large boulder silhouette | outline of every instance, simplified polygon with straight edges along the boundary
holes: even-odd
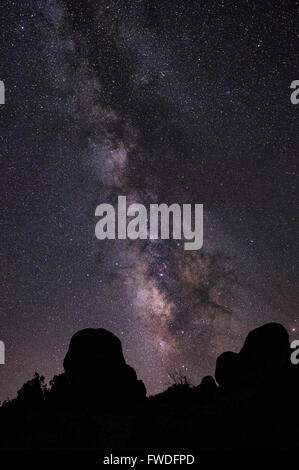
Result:
[[[146,394],[146,389],[142,381],[138,380],[134,369],[126,364],[124,357],[120,340],[112,333],[104,329],[84,329],[76,333],[71,339],[68,351],[63,362],[66,377],[70,384],[70,389],[77,398],[88,400],[93,402],[122,401],[133,401],[145,399]]]
[[[230,351],[221,354],[217,359],[216,363],[215,378],[221,388],[228,390],[232,389],[237,388],[240,380],[240,363],[238,354]]]
[[[266,381],[275,381],[289,368],[290,362],[290,352],[289,335],[287,331],[281,324],[275,323],[269,323],[251,331],[248,335],[242,348],[239,354],[242,366],[246,371],[249,379],[250,377],[258,383]]]
[[[266,384],[271,387],[274,384],[278,384],[280,380],[284,380],[290,369],[290,351],[289,336],[287,330],[281,325],[277,323],[269,323],[251,331],[248,335],[242,348],[239,354],[231,352],[224,353],[218,357],[216,365],[215,377],[219,385],[222,389],[236,389],[242,387],[260,388]]]

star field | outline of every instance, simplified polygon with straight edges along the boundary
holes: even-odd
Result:
[[[297,334],[295,250],[295,165],[298,152],[298,109],[290,103],[290,83],[298,77],[298,1],[160,1],[32,0],[0,2],[0,79],[6,83],[6,104],[0,107],[1,177],[1,265],[0,338],[6,344],[6,364],[0,367],[0,398],[13,397],[19,387],[37,371],[49,378],[60,371],[70,336],[83,327],[105,327],[121,338],[126,358],[144,381],[150,394],[164,389],[169,383],[169,373],[175,370],[187,375],[195,385],[203,375],[213,374],[217,355],[227,349],[238,350],[249,330],[268,321],[279,321],[287,327],[292,337]],[[129,203],[204,203],[204,247],[199,252],[185,252],[181,240],[99,241],[94,235],[96,205],[105,202],[115,204],[119,195],[126,195]]]

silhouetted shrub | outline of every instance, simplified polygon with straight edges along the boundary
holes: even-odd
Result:
[[[45,397],[47,393],[47,388],[44,382],[45,378],[41,376],[36,372],[33,378],[25,383],[17,393],[17,397],[16,402],[23,407],[34,407],[41,406],[44,401]]]

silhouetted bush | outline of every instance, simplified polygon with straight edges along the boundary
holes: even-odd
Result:
[[[25,383],[17,393],[17,397],[16,402],[23,407],[37,407],[42,405],[46,396],[47,392],[47,388],[45,384],[45,380],[44,376],[40,376],[36,371],[33,378]]]

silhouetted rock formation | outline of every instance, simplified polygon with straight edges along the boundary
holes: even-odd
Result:
[[[216,364],[215,377],[220,387],[226,390],[231,390],[239,386],[240,375],[240,371],[239,358],[238,354],[230,351],[229,352],[225,352],[220,355],[217,359]]]
[[[215,374],[216,379],[221,389],[227,391],[232,390],[245,389],[249,390],[275,386],[277,388],[281,381],[285,380],[291,369],[289,336],[287,331],[282,325],[275,323],[269,323],[255,329],[249,333],[239,354],[231,352],[226,352],[220,355],[217,360]]]
[[[287,331],[282,325],[275,323],[269,323],[255,329],[249,333],[239,354],[242,369],[246,371],[248,383],[252,382],[258,384],[264,383],[268,380],[276,380],[283,373],[290,363],[290,351],[289,336]]]
[[[217,386],[213,377],[211,376],[204,376],[202,380],[200,386],[203,391],[204,389],[208,391],[214,392],[217,390]]]
[[[72,337],[68,350],[63,363],[66,377],[69,381],[73,396],[79,399],[86,399],[90,400],[94,403],[104,401],[133,401],[145,399],[146,393],[146,389],[142,381],[138,380],[134,369],[125,363],[120,340],[110,332],[104,329],[86,329],[78,332]]]
[[[159,395],[146,400],[146,391],[142,382],[137,379],[135,371],[125,363],[120,340],[111,333],[102,329],[88,329],[80,331],[72,337],[64,362],[65,372],[53,378],[50,391],[44,384],[44,378],[37,374],[21,388],[16,399],[4,404],[0,409],[0,449],[84,449],[108,452],[140,450],[153,453],[164,451],[175,453],[188,449],[193,453],[209,450],[292,450],[298,447],[297,426],[298,421],[299,367],[290,362],[291,353],[287,331],[279,324],[269,323],[249,333],[239,353],[225,352],[217,358],[215,375],[218,385],[212,376],[204,377],[198,387],[193,387],[185,377],[174,377],[174,384]]]

